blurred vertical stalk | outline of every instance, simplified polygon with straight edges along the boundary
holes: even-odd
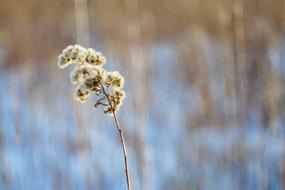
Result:
[[[222,59],[223,59],[222,63],[224,66],[224,73],[225,97],[226,95],[225,107],[226,111],[225,112],[225,118],[226,126],[233,123],[233,118],[235,114],[233,107],[234,84],[232,83],[234,82],[233,78],[234,74],[233,63],[234,63],[233,58],[233,53],[231,50],[231,40],[232,32],[229,26],[231,25],[231,13],[226,7],[224,8],[221,7],[218,11],[220,28],[221,40],[225,43],[225,47],[224,47]]]
[[[92,163],[90,160],[90,152],[91,152],[89,144],[91,140],[90,139],[90,135],[89,131],[87,127],[87,116],[86,109],[85,109],[77,104],[73,104],[73,112],[75,116],[75,120],[77,128],[76,134],[76,144],[81,145],[79,144],[83,144],[86,145],[87,151],[86,149],[82,149],[81,146],[77,146],[76,151],[81,152],[78,156],[80,162],[83,163],[88,163],[89,168],[85,168],[86,172],[88,175],[93,172],[95,173],[96,172],[91,169],[93,167]],[[90,43],[89,36],[90,38],[89,29],[88,3],[87,0],[74,0],[74,6],[75,28],[75,43],[88,47],[90,46],[89,41]],[[90,182],[93,182],[87,180],[88,186]],[[97,166],[96,169],[98,169]],[[100,176],[97,177],[100,178]]]
[[[75,15],[76,35],[76,42],[83,45],[87,47],[89,47],[89,36],[90,38],[89,31],[89,24],[88,9],[88,5],[87,0],[74,0]]]
[[[144,58],[143,52],[142,41],[141,26],[139,22],[139,17],[138,0],[124,0],[127,16],[127,20],[128,40],[130,59],[130,63],[133,75],[131,77],[135,80],[131,80],[136,84],[132,84],[134,88],[133,94],[134,100],[134,104],[136,113],[136,117],[134,118],[134,122],[140,124],[140,127],[136,128],[136,134],[135,132],[136,139],[137,137],[135,146],[138,151],[139,159],[138,157],[140,168],[139,174],[141,178],[141,189],[144,190],[144,189],[151,190],[153,186],[149,184],[151,178],[149,170],[149,161],[146,156],[147,150],[147,146],[145,142],[145,134],[147,119],[146,113],[147,113],[146,107],[148,100],[148,95],[146,71],[147,70],[146,65]]]
[[[89,47],[89,26],[88,9],[88,5],[87,0],[74,0],[74,4],[75,24],[76,29],[75,34],[75,39],[76,43]],[[75,117],[77,121],[78,126],[86,126],[82,124],[85,120],[86,114],[83,114],[84,112],[83,108],[81,106],[77,106],[77,104],[75,105],[73,105],[74,110],[73,111],[76,117]],[[84,141],[88,139],[85,139],[86,135],[86,133],[83,134],[84,138]],[[82,128],[79,130],[82,131]]]
[[[76,29],[75,34],[75,38],[76,43],[80,44],[84,46],[89,47],[89,26],[88,9],[88,5],[87,0],[74,0],[74,4],[75,24]],[[76,109],[74,111],[79,124],[81,124],[82,123],[81,118],[84,118],[84,114],[80,114],[83,112],[82,108],[75,105]]]
[[[244,9],[243,0],[233,0],[232,5],[232,22],[233,36],[232,40],[233,50],[234,70],[235,74],[234,82],[235,90],[235,103],[236,111],[235,109],[236,115],[236,123],[239,126],[244,126],[245,124],[246,107],[247,101],[246,103],[248,81],[247,78],[247,69],[245,51],[245,41],[244,18]]]
[[[264,89],[263,94],[264,110],[263,117],[264,125],[269,127],[272,135],[277,135],[278,123],[278,117],[279,115],[278,106],[280,102],[281,83],[280,82],[280,56],[278,52],[279,42],[278,35],[269,27],[263,27],[262,36],[263,41],[264,39],[264,46],[265,52],[263,56],[267,56],[263,58],[264,62],[263,67]],[[261,8],[263,11],[266,7],[265,1],[261,1]],[[264,25],[267,24],[265,21]]]
[[[232,0],[232,39],[233,63],[234,75],[233,79],[234,91],[234,115],[233,122],[235,125],[235,129],[234,140],[235,144],[232,157],[233,159],[234,165],[239,165],[243,162],[241,159],[241,151],[239,147],[240,143],[244,137],[240,133],[242,129],[240,129],[245,127],[246,107],[247,85],[247,71],[245,57],[245,41],[244,18],[244,5],[243,0]],[[241,176],[244,175],[241,167],[237,167],[233,172],[233,177],[235,182],[239,190],[244,188],[242,180],[243,180]]]

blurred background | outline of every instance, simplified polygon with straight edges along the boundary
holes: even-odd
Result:
[[[117,70],[125,76],[127,97],[119,113],[119,118],[125,133],[129,160],[130,173],[133,190],[245,190],[278,190],[285,189],[285,96],[284,92],[285,76],[285,0],[160,0],[50,0],[46,1],[30,0],[0,0],[0,190],[86,190],[91,189],[122,190],[126,189],[123,158],[120,141],[112,118],[93,108],[96,99],[90,98],[86,104],[80,104],[73,99],[74,88],[69,81],[69,69],[60,70],[57,65],[57,57],[67,45],[76,43],[102,51],[108,60],[106,67],[109,70]]]

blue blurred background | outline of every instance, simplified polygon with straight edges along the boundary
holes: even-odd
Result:
[[[117,70],[125,76],[127,97],[119,113],[119,118],[126,136],[132,186],[134,190],[268,190],[278,190],[285,189],[285,96],[284,92],[285,76],[285,0],[208,0],[50,0],[46,1],[30,0],[0,1],[0,190],[86,190],[91,189],[122,190],[126,189],[123,159],[119,137],[112,118],[93,108],[96,99],[90,98],[86,104],[80,104],[73,99],[74,88],[69,81],[69,70],[60,70],[57,66],[57,56],[67,45],[76,43],[102,51],[108,60],[106,67],[110,70]]]

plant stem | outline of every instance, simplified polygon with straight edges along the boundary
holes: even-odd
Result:
[[[127,153],[125,143],[124,137],[122,129],[119,124],[116,114],[113,109],[113,114],[116,125],[119,132],[122,145],[124,157],[125,169],[126,180],[127,182],[128,190],[131,190],[131,188],[128,169],[127,157]]]
[[[103,92],[107,99],[110,106],[111,106],[112,112],[116,126],[117,129],[119,133],[122,146],[124,158],[125,172],[126,179],[127,185],[128,190],[131,190],[130,180],[128,168],[127,155],[126,147],[125,142],[124,135],[121,127],[118,120],[117,116],[109,98],[108,94],[107,94],[105,89],[102,84],[100,84]]]

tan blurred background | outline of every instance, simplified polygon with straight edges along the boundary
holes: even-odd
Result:
[[[60,70],[57,66],[57,57],[63,48],[70,44],[78,43],[102,51],[108,61],[106,67],[112,70],[119,70],[126,78],[126,86],[127,96],[119,116],[126,134],[133,189],[149,190],[236,189],[264,189],[276,190],[285,189],[285,149],[284,145],[285,105],[284,87],[285,81],[285,0],[279,0],[160,0],[50,0],[46,1],[30,0],[0,0],[0,175],[0,190],[69,189],[125,189],[123,161],[118,137],[112,119],[93,109],[94,99],[83,105],[73,101],[74,87],[70,84],[67,71]]]

